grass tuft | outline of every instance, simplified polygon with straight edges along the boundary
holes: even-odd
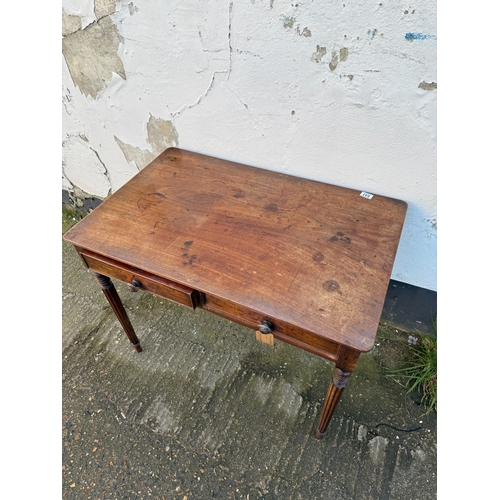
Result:
[[[421,396],[420,404],[425,407],[427,413],[433,410],[437,411],[437,329],[435,325],[435,337],[425,336],[421,334],[414,345],[410,344],[408,346],[411,352],[411,357],[405,367],[398,369],[388,370],[388,376],[403,380],[398,382],[407,388],[407,395],[416,390]]]

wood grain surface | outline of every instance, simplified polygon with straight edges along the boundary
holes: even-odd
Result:
[[[339,343],[361,352],[368,351],[373,345],[407,208],[406,202],[374,194],[370,200],[361,196],[361,191],[330,185],[231,162],[170,147],[68,232],[64,239],[79,247],[197,290],[202,293],[263,314],[333,342]]]

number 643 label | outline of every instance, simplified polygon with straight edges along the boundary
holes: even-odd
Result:
[[[362,192],[361,191],[360,196],[365,198],[367,199],[371,199],[373,198],[373,194],[371,194],[366,192]]]

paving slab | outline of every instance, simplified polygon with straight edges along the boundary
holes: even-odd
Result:
[[[66,499],[125,499],[146,498],[171,499],[247,499],[424,500],[436,498],[436,412],[425,414],[416,394],[405,398],[405,389],[385,374],[387,369],[401,367],[408,355],[408,333],[382,320],[374,349],[362,355],[338,406],[325,437],[318,441],[315,430],[334,364],[276,340],[274,348],[256,341],[254,331],[198,309],[194,311],[142,292],[130,293],[124,284],[114,282],[143,347],[142,354],[134,351],[92,274],[83,265],[73,247],[63,241],[62,396],[62,497]],[[63,214],[63,233],[75,222],[67,210]]]

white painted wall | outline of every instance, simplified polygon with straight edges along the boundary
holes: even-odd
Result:
[[[392,278],[436,291],[436,0],[422,0],[414,4],[398,1],[266,0],[202,1],[192,0],[119,2],[100,0],[63,0],[63,173],[63,189],[77,187],[90,194],[103,197],[119,188],[164,149],[170,145],[277,171],[402,199],[410,204],[407,218]]]

